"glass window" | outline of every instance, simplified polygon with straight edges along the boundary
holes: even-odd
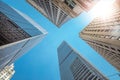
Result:
[[[75,7],[76,3],[72,0],[66,0],[64,1],[66,5],[68,5],[70,9],[73,9]]]

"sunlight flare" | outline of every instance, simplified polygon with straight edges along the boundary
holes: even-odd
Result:
[[[98,16],[102,18],[104,18],[110,16],[112,13],[112,5],[115,0],[102,0],[93,8],[92,13],[92,14],[94,17],[98,17]]]

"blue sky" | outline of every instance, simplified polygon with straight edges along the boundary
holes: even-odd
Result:
[[[93,17],[92,18],[89,14],[93,12],[89,12],[89,13],[84,12],[79,16],[71,20],[66,23],[60,28],[58,28],[42,15],[35,9],[24,0],[1,0],[3,1],[9,5],[17,9],[31,17],[31,18],[39,24],[45,29],[49,32],[48,33],[46,37],[35,47],[26,54],[19,59],[15,62],[15,70],[16,72],[12,79],[13,80],[60,80],[59,69],[57,52],[57,48],[61,43],[64,39],[66,41],[74,48],[84,57],[92,64],[98,69],[105,75],[111,78],[109,79],[111,80],[120,80],[120,77],[116,76],[118,75],[113,76],[110,76],[116,74],[117,72],[118,71],[114,68],[108,63],[85,42],[80,38],[79,37],[79,32],[84,28],[92,21]]]

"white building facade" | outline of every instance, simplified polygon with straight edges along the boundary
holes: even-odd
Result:
[[[15,72],[14,68],[14,64],[9,65],[11,66],[7,66],[1,71],[0,72],[0,80],[10,80],[12,76],[13,76]]]

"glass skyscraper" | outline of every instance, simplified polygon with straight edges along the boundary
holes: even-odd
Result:
[[[86,60],[77,52],[66,42],[64,42],[66,41],[62,42],[60,46],[58,48],[58,55],[59,65],[61,80],[109,80],[104,76],[94,67]]]
[[[10,65],[17,59],[25,53],[31,49],[43,39],[47,33],[43,28],[36,23],[30,18],[26,15],[19,11],[0,1],[0,70],[4,68],[5,66],[9,66]]]

